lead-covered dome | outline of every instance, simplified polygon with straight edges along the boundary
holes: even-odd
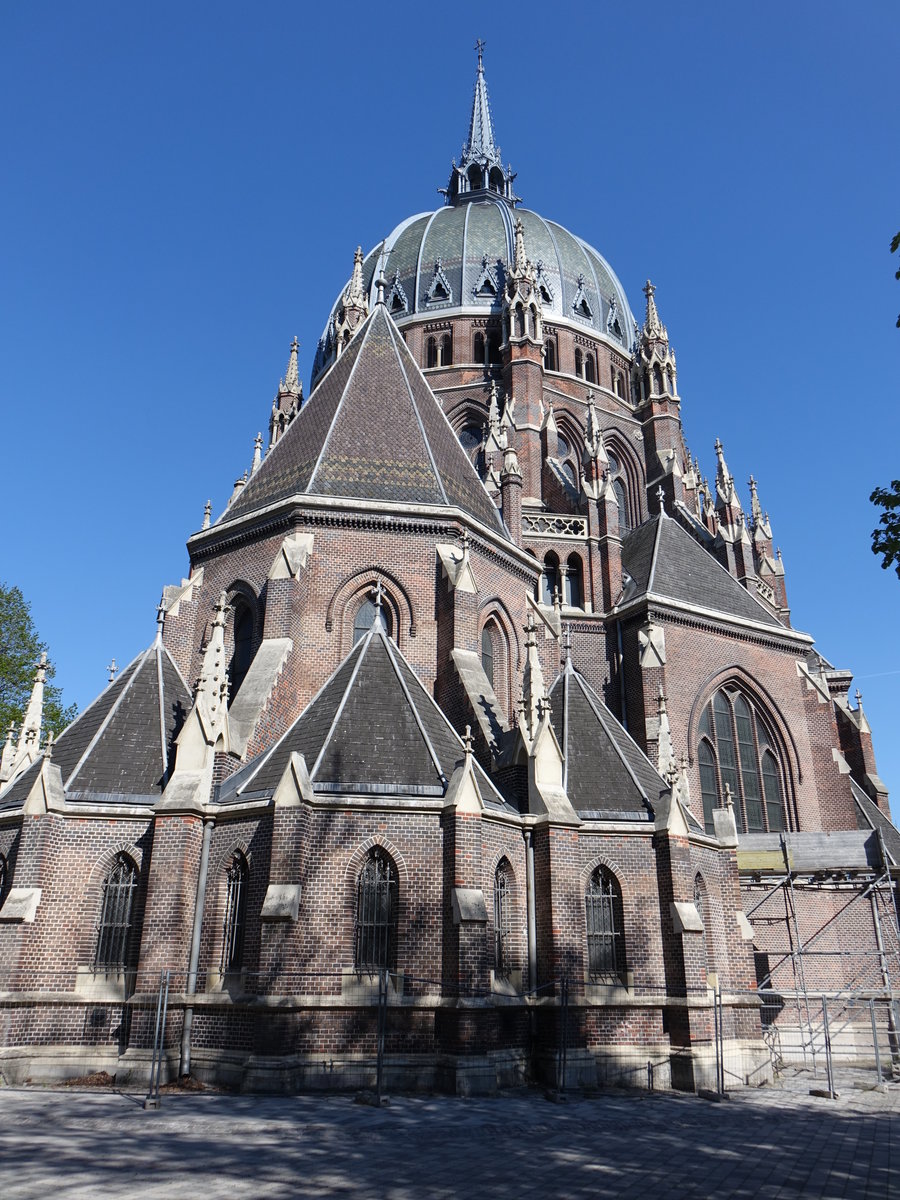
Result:
[[[597,250],[562,226],[524,208],[515,208],[501,195],[483,191],[470,198],[402,221],[363,261],[363,281],[370,306],[375,303],[375,281],[380,271],[387,282],[386,297],[389,311],[400,327],[413,316],[477,315],[500,310],[507,267],[514,259],[515,218],[522,220],[527,255],[537,270],[545,319],[566,321],[608,338],[627,351],[634,341],[635,323],[623,288],[608,262]],[[346,288],[342,290],[332,310],[316,356],[312,379],[330,360],[334,322]]]
[[[526,254],[536,270],[545,320],[563,321],[610,340],[627,352],[633,344],[636,326],[623,288],[606,259],[591,245],[558,224],[517,205],[511,169],[503,167],[499,146],[495,143],[480,49],[468,138],[459,165],[455,161],[445,193],[447,203],[432,213],[421,213],[402,222],[363,259],[362,282],[370,308],[376,298],[376,279],[382,274],[387,282],[386,299],[391,315],[400,327],[413,318],[487,314],[500,311],[508,266],[515,261],[515,219],[522,220]],[[335,320],[352,285],[350,280],[334,304],[317,350],[312,383],[333,358]]]

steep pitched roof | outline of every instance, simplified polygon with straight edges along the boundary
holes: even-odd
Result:
[[[162,793],[169,765],[173,761],[175,739],[191,706],[191,695],[170,655],[158,639],[148,649],[136,657],[67,728],[53,745],[53,761],[60,769],[67,798],[124,803],[151,803]],[[0,808],[16,808],[24,802],[41,766],[42,758],[0,793]]]
[[[227,780],[217,795],[221,804],[273,793],[293,753],[303,754],[315,792],[334,793],[444,796],[454,771],[465,755],[461,740],[378,621],[369,633],[357,644],[278,743]],[[482,770],[476,767],[479,789],[488,807],[508,807]]]
[[[573,807],[583,816],[604,819],[651,820],[662,793],[668,790],[667,785],[646,756],[568,659],[564,670],[557,678],[551,690],[551,720],[564,755],[566,790]]]
[[[619,604],[626,603],[646,593],[678,600],[697,607],[719,611],[761,623],[781,627],[779,620],[704,549],[694,539],[677,521],[660,513],[629,533],[623,541],[622,555],[623,567],[631,578]]]
[[[383,304],[377,304],[363,325],[227,511],[227,517],[238,516],[295,494],[396,501],[403,504],[455,505],[498,532],[504,531],[501,517],[453,431],[439,404]]]

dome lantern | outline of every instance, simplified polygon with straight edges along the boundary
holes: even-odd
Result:
[[[499,196],[514,205],[518,202],[512,187],[515,175],[509,166],[504,170],[500,148],[495,142],[483,64],[484,40],[478,39],[476,43],[478,62],[468,137],[463,147],[460,163],[453,162],[450,179],[446,188],[440,190],[448,204],[455,205],[480,197],[486,192]]]

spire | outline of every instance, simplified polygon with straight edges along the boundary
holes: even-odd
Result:
[[[227,604],[226,592],[222,591],[215,607],[210,637],[204,652],[195,698],[195,707],[200,717],[210,744],[216,744],[216,734],[225,723],[228,700],[228,680],[225,662],[225,649],[224,632]]]
[[[11,774],[16,775],[35,760],[39,752],[43,709],[44,688],[47,671],[47,656],[45,651],[36,667],[32,691],[19,733]]]
[[[210,525],[212,504],[209,498],[204,505],[204,514],[203,518],[202,529],[207,529]]]
[[[362,269],[363,265],[363,254],[361,246],[358,246],[355,252],[352,276],[344,295],[344,302],[347,307],[353,306],[368,309],[364,290]]]
[[[672,743],[666,700],[661,685],[658,696],[658,728],[657,751],[657,766],[660,775],[670,783],[674,781],[678,771]]]
[[[517,274],[524,275],[529,264],[526,255],[524,237],[524,228],[521,217],[517,216],[515,223],[515,240],[514,269]]]
[[[254,451],[251,466],[251,474],[255,473],[262,461],[262,435],[259,431],[254,442]]]
[[[523,674],[522,691],[522,716],[528,741],[533,742],[544,711],[546,689],[537,647],[535,626],[533,614],[529,611],[525,628],[526,638],[525,644],[526,656]]]
[[[491,192],[513,203],[517,200],[512,191],[512,185],[515,175],[508,166],[504,170],[500,148],[495,141],[483,61],[484,42],[480,39],[475,43],[478,59],[476,78],[467,139],[463,146],[459,166],[454,160],[448,187],[441,190],[451,204],[471,197],[473,193]]]
[[[478,39],[475,46],[478,57],[477,71],[472,110],[469,126],[468,140],[463,152],[463,158],[487,158],[494,162],[500,162],[499,149],[495,145],[486,83],[484,73],[483,62],[484,40]]]
[[[295,334],[291,344],[289,359],[284,378],[280,381],[279,392],[283,394],[302,395],[302,386],[300,382],[298,364],[299,342]]]
[[[354,263],[351,278],[343,295],[339,313],[334,317],[333,330],[336,354],[339,356],[370,312],[363,279],[363,255],[361,246],[357,246],[354,256]]]
[[[8,781],[11,776],[15,754],[14,728],[11,724],[7,731],[6,739],[0,757],[0,786]]]
[[[273,401],[269,425],[270,436],[269,449],[277,442],[287,426],[294,419],[302,404],[302,383],[300,379],[298,363],[299,341],[295,335],[291,344],[289,358],[284,377],[280,380],[278,390]]]
[[[716,437],[715,448],[717,459],[716,490],[717,496],[717,507],[733,508],[736,514],[742,511],[733,478],[725,461],[723,447],[721,441]]]
[[[648,278],[642,291],[646,297],[646,311],[643,332],[644,338],[651,340],[668,341],[667,329],[660,320],[655,300],[655,287]]]

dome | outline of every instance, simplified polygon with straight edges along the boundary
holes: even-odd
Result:
[[[380,270],[387,281],[386,296],[390,313],[400,327],[411,317],[442,317],[446,315],[482,315],[500,308],[507,264],[514,260],[514,226],[516,217],[522,219],[527,256],[537,267],[545,320],[565,321],[610,340],[627,353],[634,339],[634,320],[624,290],[611,267],[598,251],[560,225],[528,209],[514,208],[504,197],[486,191],[465,201],[405,219],[363,259],[363,279],[370,306],[375,302],[375,281]],[[330,358],[331,331],[346,288],[341,291],[333,307],[318,347],[312,381]]]
[[[415,318],[482,315],[500,311],[508,264],[515,261],[515,223],[522,219],[526,255],[537,269],[545,320],[563,322],[609,340],[627,354],[635,338],[636,326],[623,288],[608,262],[597,250],[562,226],[520,206],[512,187],[515,175],[503,166],[499,148],[495,143],[480,51],[468,138],[459,165],[454,162],[444,206],[433,212],[414,215],[401,223],[363,259],[363,283],[370,307],[376,302],[375,281],[381,273],[387,281],[387,307],[399,327]],[[312,384],[332,359],[333,330],[349,282],[336,299],[318,346],[312,374]]]

